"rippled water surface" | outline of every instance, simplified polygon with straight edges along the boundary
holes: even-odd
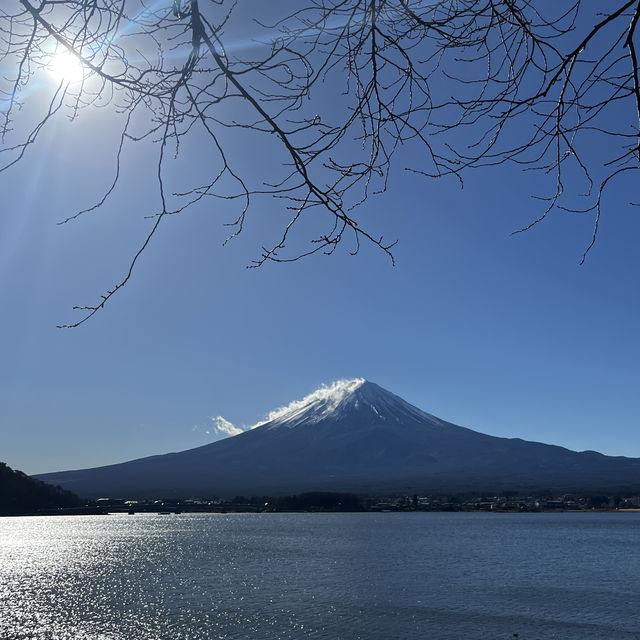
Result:
[[[579,640],[640,638],[640,514],[482,514],[393,513],[384,514],[206,514],[16,518],[0,518],[0,639],[5,640],[184,640],[305,638],[466,640],[501,638]]]

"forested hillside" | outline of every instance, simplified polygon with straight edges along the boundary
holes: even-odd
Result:
[[[20,471],[14,470],[0,461],[0,514],[13,514],[34,513],[41,509],[78,506],[82,503],[79,498],[71,492],[30,477]]]

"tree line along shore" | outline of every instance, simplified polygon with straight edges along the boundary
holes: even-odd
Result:
[[[282,496],[236,496],[232,498],[211,497],[193,498],[172,498],[140,500],[117,497],[105,497],[94,500],[84,500],[78,496],[57,486],[50,485],[0,463],[0,515],[82,515],[116,513],[241,513],[296,512],[399,512],[422,511],[503,512],[640,511],[640,496],[637,492],[621,490],[615,493],[600,491],[561,493],[546,489],[524,494],[515,490],[496,492],[474,492],[426,495],[360,495],[352,493],[313,491]]]

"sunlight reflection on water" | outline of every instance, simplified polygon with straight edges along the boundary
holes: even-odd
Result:
[[[503,638],[544,639],[637,638],[640,562],[631,552],[640,532],[640,519],[630,514],[548,514],[516,515],[468,514],[252,514],[156,516],[143,514],[76,517],[0,518],[0,639],[7,640],[132,640],[294,639],[301,638],[447,640]]]

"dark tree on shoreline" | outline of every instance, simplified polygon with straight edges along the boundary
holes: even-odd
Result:
[[[547,192],[535,194],[540,200],[540,215],[526,230],[557,209],[593,215],[593,236],[585,255],[596,240],[605,193],[639,166],[640,71],[638,65],[640,2],[633,0],[589,4],[582,0],[554,4],[532,0],[313,0],[277,4],[270,19],[255,19],[251,47],[230,47],[228,37],[246,17],[246,6],[229,0],[9,0],[0,6],[0,59],[5,70],[0,82],[1,172],[30,156],[43,130],[53,119],[100,107],[112,110],[121,126],[112,177],[105,176],[105,189],[91,204],[60,221],[67,224],[106,206],[121,177],[121,159],[135,145],[153,141],[158,209],[148,211],[150,228],[120,280],[93,305],[78,307],[81,319],[66,326],[78,326],[96,313],[130,278],[137,261],[163,220],[203,202],[222,212],[233,237],[241,232],[257,198],[277,197],[288,215],[284,223],[275,222],[275,240],[263,246],[253,265],[292,261],[316,252],[332,253],[344,240],[355,254],[363,241],[375,244],[393,260],[392,244],[361,223],[360,205],[387,187],[402,148],[420,149],[421,163],[405,169],[425,177],[453,177],[461,182],[472,168],[512,164],[547,177]],[[200,139],[214,158],[205,181],[176,183],[170,167],[190,139]],[[64,57],[81,68],[79,80],[62,76],[43,109],[22,109],[30,103],[30,88]],[[247,169],[232,142],[234,134],[249,136],[257,148],[266,148],[265,172],[258,178]],[[337,96],[333,101],[318,101],[321,90]]]
[[[74,494],[60,488],[30,477],[19,471],[13,470],[5,464],[0,462],[0,515],[34,513],[41,509],[49,509],[80,506],[81,500]]]

